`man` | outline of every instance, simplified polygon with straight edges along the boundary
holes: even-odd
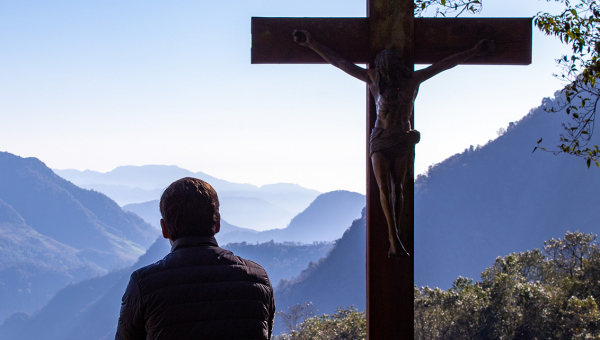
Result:
[[[421,70],[415,71],[406,67],[399,53],[392,50],[384,50],[376,56],[374,69],[364,69],[344,59],[335,52],[312,37],[308,31],[296,29],[293,33],[294,41],[313,50],[326,61],[350,75],[366,83],[376,103],[377,118],[370,137],[370,154],[374,173],[380,192],[380,200],[387,224],[390,246],[387,257],[405,257],[409,256],[400,240],[401,222],[403,206],[403,186],[409,165],[413,160],[414,145],[420,140],[419,132],[412,129],[411,125],[414,103],[421,83],[437,74],[453,67],[475,56],[487,54],[494,49],[494,41],[483,40],[470,50],[455,54]]]
[[[256,263],[241,258],[218,246],[214,236],[220,229],[219,201],[215,190],[206,182],[193,178],[183,178],[171,184],[163,193],[160,202],[162,236],[172,243],[171,252],[161,260],[133,272],[123,298],[116,336],[116,340],[145,339],[213,339],[217,340],[236,339],[271,339],[275,306],[272,286],[264,269]]]

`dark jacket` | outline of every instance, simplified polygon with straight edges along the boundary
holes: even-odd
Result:
[[[170,253],[161,260],[133,272],[123,298],[116,337],[117,340],[146,339],[213,339],[217,340],[236,339],[271,339],[275,309],[273,290],[266,272],[260,265],[236,256],[230,251],[219,248],[214,237],[181,237],[174,242]]]

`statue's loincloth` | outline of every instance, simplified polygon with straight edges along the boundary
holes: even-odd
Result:
[[[381,128],[373,128],[370,137],[369,144],[370,150],[369,154],[372,155],[376,152],[382,152],[387,156],[402,155],[413,150],[414,145],[420,141],[420,133],[415,130],[404,131],[398,130],[392,130]]]

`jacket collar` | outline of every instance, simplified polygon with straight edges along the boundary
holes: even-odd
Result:
[[[211,246],[218,247],[218,244],[214,236],[187,236],[185,237],[181,237],[174,241],[172,245],[171,252],[173,252],[178,249],[187,247],[204,246]]]

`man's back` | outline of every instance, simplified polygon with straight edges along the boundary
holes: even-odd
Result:
[[[136,271],[132,275],[123,300],[116,339],[270,339],[272,330],[275,307],[272,287],[265,271],[261,266],[253,262],[239,258],[226,250],[218,247],[213,236],[189,236],[177,239],[173,244],[172,251],[162,260]]]

